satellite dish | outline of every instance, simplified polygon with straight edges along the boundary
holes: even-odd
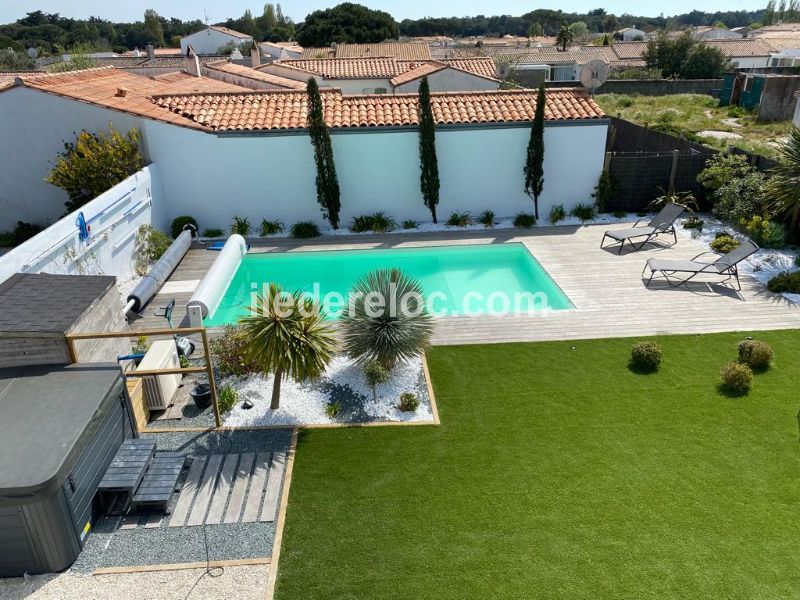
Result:
[[[595,59],[589,62],[581,69],[580,80],[583,86],[589,90],[592,94],[605,83],[609,75],[610,67],[605,61]]]

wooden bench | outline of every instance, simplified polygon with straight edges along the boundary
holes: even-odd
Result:
[[[176,484],[185,462],[185,455],[174,452],[157,452],[153,457],[147,470],[133,496],[132,503],[133,510],[145,510],[166,512],[170,500],[175,490]]]
[[[106,499],[111,496],[123,498],[122,512],[126,511],[136,492],[154,455],[156,444],[154,440],[150,439],[136,438],[138,439],[127,439],[121,444],[99,484],[98,489],[104,504],[110,512],[114,508],[115,502],[108,503]]]

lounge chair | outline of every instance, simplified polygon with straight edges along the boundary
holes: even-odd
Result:
[[[642,272],[643,277],[646,269],[650,268],[651,274],[645,286],[650,285],[656,273],[661,274],[672,288],[686,284],[698,275],[708,275],[724,277],[719,283],[724,283],[732,279],[736,279],[738,291],[741,287],[738,271],[738,264],[757,251],[759,247],[750,240],[745,240],[735,249],[722,256],[714,252],[704,252],[689,260],[680,260],[652,258],[648,260]],[[697,259],[707,254],[712,254],[717,256],[716,260],[709,262],[701,262]],[[682,273],[684,276],[675,276]]]
[[[619,244],[619,254],[621,254],[626,241],[637,251],[659,235],[672,235],[674,240],[673,245],[677,243],[677,238],[674,223],[686,209],[682,206],[674,203],[669,203],[662,208],[657,215],[650,220],[646,225],[640,225],[642,219],[638,220],[631,228],[625,229],[606,231],[601,242],[601,249],[607,237]],[[641,242],[637,243],[633,241],[640,238],[644,238]]]

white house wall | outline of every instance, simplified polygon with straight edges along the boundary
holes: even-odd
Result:
[[[499,88],[500,82],[477,76],[473,74],[458,70],[457,69],[443,69],[428,76],[428,80],[431,91],[438,92],[464,91],[495,90]],[[400,85],[395,88],[395,93],[414,93],[418,91],[419,85],[421,80],[419,79]]]
[[[744,69],[765,68],[769,66],[770,56],[764,57],[734,57],[730,58],[731,63],[737,68]]]
[[[248,42],[252,42],[253,38],[242,38],[230,35],[220,31],[212,29],[206,29],[182,38],[180,41],[181,52],[185,55],[189,44],[197,54],[217,54],[220,48],[231,42],[237,45]]]

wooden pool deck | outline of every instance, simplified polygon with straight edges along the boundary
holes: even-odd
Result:
[[[650,257],[688,259],[706,250],[700,243],[679,234],[677,246],[667,247],[655,244],[637,252],[624,252],[621,256],[612,251],[600,249],[600,241],[608,225],[590,225],[581,227],[544,227],[531,230],[500,230],[328,237],[308,241],[288,239],[254,240],[251,252],[281,252],[442,246],[440,245],[523,243],[532,253],[574,304],[574,309],[527,315],[445,317],[437,320],[433,343],[439,345],[598,338],[800,328],[800,305],[793,305],[780,296],[771,293],[753,278],[742,273],[742,292],[735,292],[729,286],[694,283],[689,287],[674,288],[654,283],[647,289],[640,273],[646,261]],[[134,329],[165,325],[163,319],[153,315],[155,309],[176,298],[173,325],[187,324],[185,307],[195,288],[218,254],[196,246],[189,251],[170,278],[144,312],[144,317],[131,324]]]

